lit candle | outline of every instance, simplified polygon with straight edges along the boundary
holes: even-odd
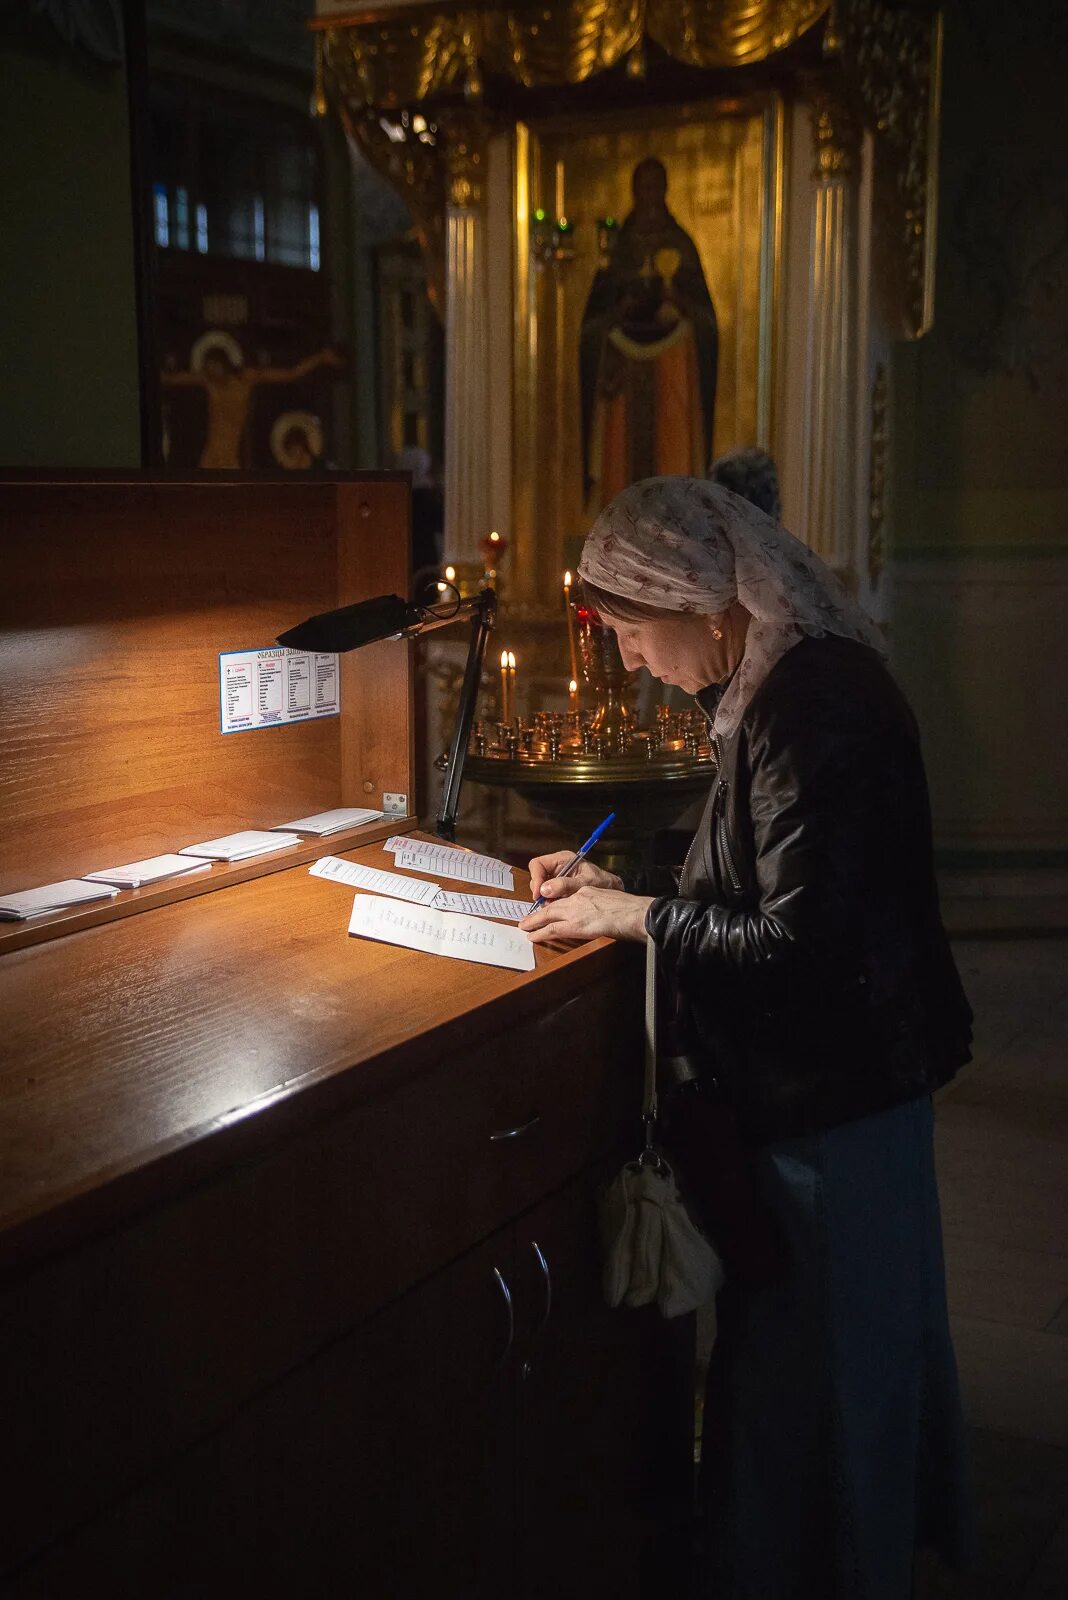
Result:
[[[515,683],[516,665],[516,655],[509,650],[508,655],[509,712],[509,722],[515,721],[516,713]]]
[[[572,678],[569,683],[569,708],[572,713],[578,713],[579,709],[578,688],[577,680]]]
[[[508,694],[509,678],[508,674],[509,654],[506,650],[502,650],[500,660],[500,684],[501,720],[504,724],[509,722]]]
[[[574,632],[574,622],[571,604],[571,592],[572,576],[570,570],[564,572],[563,581],[569,650],[570,673],[572,679],[577,680],[577,662]]]

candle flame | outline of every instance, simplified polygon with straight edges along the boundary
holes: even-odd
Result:
[[[489,536],[489,540],[494,543],[499,542],[500,536],[496,530],[490,532]]]
[[[516,666],[516,657],[514,653],[508,650],[507,655],[508,659],[507,664],[510,669],[514,670]]]
[[[569,694],[576,694],[578,687],[576,679],[571,679],[569,683]]]
[[[570,570],[566,570],[564,574],[563,581],[565,590],[570,588],[572,581],[572,576]]]
[[[451,565],[447,565],[445,569],[445,579],[450,583],[454,581],[456,576],[455,568]]]
[[[506,669],[509,664],[508,657],[510,653],[506,650],[502,650],[500,660],[501,669]]]

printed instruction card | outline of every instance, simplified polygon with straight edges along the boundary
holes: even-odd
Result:
[[[220,690],[220,727],[224,734],[276,726],[340,714],[340,677],[337,653],[303,652],[277,647],[224,653],[219,656]]]

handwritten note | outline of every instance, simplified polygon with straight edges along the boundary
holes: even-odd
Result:
[[[439,884],[403,877],[399,874],[328,856],[316,861],[310,869],[311,875],[341,882],[366,891],[429,906],[441,891]]]
[[[349,934],[450,958],[522,971],[533,970],[535,963],[533,947],[523,932],[478,918],[424,907],[406,906],[392,900],[366,894],[356,896],[349,925]]]
[[[400,850],[395,853],[394,862],[397,868],[427,873],[472,883],[484,888],[513,890],[512,869],[506,864],[491,858],[443,846],[419,850]]]
[[[533,902],[472,894],[441,889],[431,904],[437,909],[517,922],[533,911]]]

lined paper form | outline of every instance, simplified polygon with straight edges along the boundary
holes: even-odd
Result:
[[[438,893],[432,904],[435,909],[518,922],[533,911],[533,902],[470,894],[442,889]]]
[[[355,896],[349,927],[349,934],[450,958],[521,971],[532,971],[535,965],[534,949],[527,937],[517,929],[506,927],[475,917],[435,910],[428,907],[403,905],[396,901],[368,894]]]
[[[311,875],[339,882],[377,894],[426,905],[430,905],[441,891],[439,884],[404,877],[398,874],[328,856],[319,859],[309,868]]]
[[[512,890],[514,886],[512,870],[508,865],[492,858],[445,846],[430,845],[417,849],[404,848],[394,852],[395,867],[446,877],[476,884],[483,888]]]

